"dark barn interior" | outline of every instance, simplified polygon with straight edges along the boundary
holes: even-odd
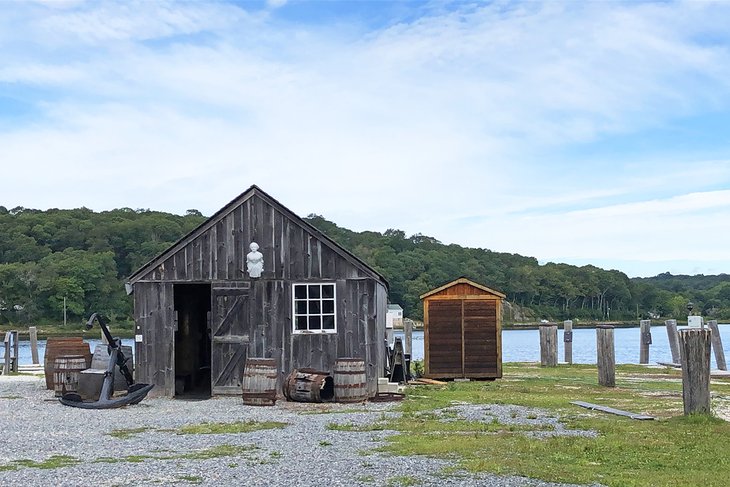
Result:
[[[175,284],[173,288],[174,298],[174,308],[176,315],[175,346],[175,396],[211,397],[211,342],[210,331],[208,327],[208,317],[211,310],[211,284]]]

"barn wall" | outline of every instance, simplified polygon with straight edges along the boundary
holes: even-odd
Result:
[[[144,340],[137,355],[140,381],[154,382],[163,394],[174,396],[174,314],[173,283],[211,282],[213,287],[249,287],[248,296],[249,321],[247,327],[249,339],[247,357],[277,358],[283,376],[295,368],[308,367],[331,371],[337,358],[350,357],[365,359],[369,394],[377,393],[377,379],[382,373],[385,363],[383,343],[387,305],[387,289],[366,270],[347,259],[328,242],[322,241],[278,207],[255,194],[227,213],[219,216],[197,236],[184,239],[164,261],[134,279],[135,318]],[[293,334],[291,283],[336,281],[337,309],[337,334]],[[251,241],[257,242],[264,257],[264,271],[259,279],[250,279],[245,271],[248,248]]]
[[[263,199],[254,195],[222,217],[213,225],[196,237],[192,238],[160,264],[140,276],[138,280],[206,281],[217,280],[232,281],[247,279],[246,268],[246,255],[249,251],[249,244],[253,241],[257,242],[264,257],[264,271],[261,278],[291,280],[325,278],[352,278],[371,277],[332,249],[329,244],[320,240],[303,226],[293,221],[280,210]]]
[[[143,341],[135,343],[135,370],[137,382],[155,384],[155,388],[151,391],[151,395],[165,395],[169,396],[174,394],[174,303],[173,288],[171,283],[139,283],[135,285],[134,316],[136,327],[135,333],[143,336]]]

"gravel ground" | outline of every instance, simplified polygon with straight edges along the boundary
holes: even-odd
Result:
[[[385,414],[392,415],[393,403],[371,403],[360,405],[278,403],[275,407],[244,407],[239,397],[222,397],[199,401],[148,398],[138,405],[112,410],[85,410],[62,406],[46,388],[42,378],[27,376],[0,377],[0,485],[47,486],[201,485],[338,486],[422,485],[507,486],[560,486],[527,478],[487,475],[474,475],[458,471],[444,474],[444,468],[453,466],[452,462],[424,457],[394,457],[373,452],[392,431],[362,432],[332,431],[327,428],[328,423],[365,424],[375,422]],[[456,415],[466,419],[547,426],[550,434],[595,434],[568,430],[545,411],[511,406],[459,404],[441,411],[445,420]],[[177,434],[174,430],[190,423],[250,421],[285,421],[287,427],[236,434]],[[58,454],[78,458],[78,463],[52,468],[20,467],[11,471],[2,468],[18,460],[45,461]],[[237,450],[230,456],[215,455],[211,458],[187,458],[183,456],[224,445]],[[123,438],[109,436],[111,430],[126,430],[147,427],[145,431]]]

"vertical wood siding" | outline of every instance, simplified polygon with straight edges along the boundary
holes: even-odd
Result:
[[[174,394],[174,300],[172,283],[138,283],[135,287],[134,314],[137,329],[136,334],[142,335],[144,341],[135,344],[135,368],[138,382],[156,384],[151,395],[163,395],[170,396]]]
[[[154,381],[166,395],[174,395],[174,336],[173,283],[211,282],[214,289],[227,287],[248,289],[246,317],[237,317],[236,334],[249,336],[246,356],[278,359],[281,380],[293,369],[309,367],[330,372],[337,358],[351,357],[365,360],[369,395],[377,393],[377,378],[383,374],[385,355],[383,347],[387,293],[385,285],[365,270],[346,259],[329,242],[321,240],[303,225],[289,217],[285,211],[254,194],[227,213],[218,216],[213,224],[141,276],[135,284],[135,320],[143,331],[144,341],[137,355],[141,381]],[[294,334],[292,330],[292,282],[332,282],[336,284],[337,334]],[[250,279],[246,271],[246,257],[251,241],[257,242],[264,257],[264,271],[259,279]],[[223,373],[219,390],[234,386],[236,374],[226,369],[221,355],[226,345],[213,348],[213,362]],[[229,349],[224,355],[233,356]]]
[[[441,378],[473,377],[490,378],[497,378],[502,376],[501,335],[501,298],[467,283],[460,282],[445,288],[424,298],[424,320],[425,372],[428,377]]]

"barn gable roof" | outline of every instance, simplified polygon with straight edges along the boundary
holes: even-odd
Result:
[[[477,283],[465,277],[460,277],[460,278],[445,284],[439,287],[421,295],[419,299],[423,299],[441,292],[449,288],[459,284],[466,284],[488,293],[499,297],[503,299],[506,298],[506,295],[498,291],[492,289],[483,285]]]
[[[131,285],[143,278],[149,271],[162,264],[169,257],[182,249],[196,238],[211,228],[220,220],[246,201],[255,196],[260,198],[278,210],[291,221],[297,224],[330,247],[336,253],[369,276],[381,282],[388,288],[387,279],[362,260],[347,250],[309,223],[304,220],[256,185],[252,186],[238,196],[189,233],[181,238],[167,249],[144,265],[129,277],[128,282]]]

